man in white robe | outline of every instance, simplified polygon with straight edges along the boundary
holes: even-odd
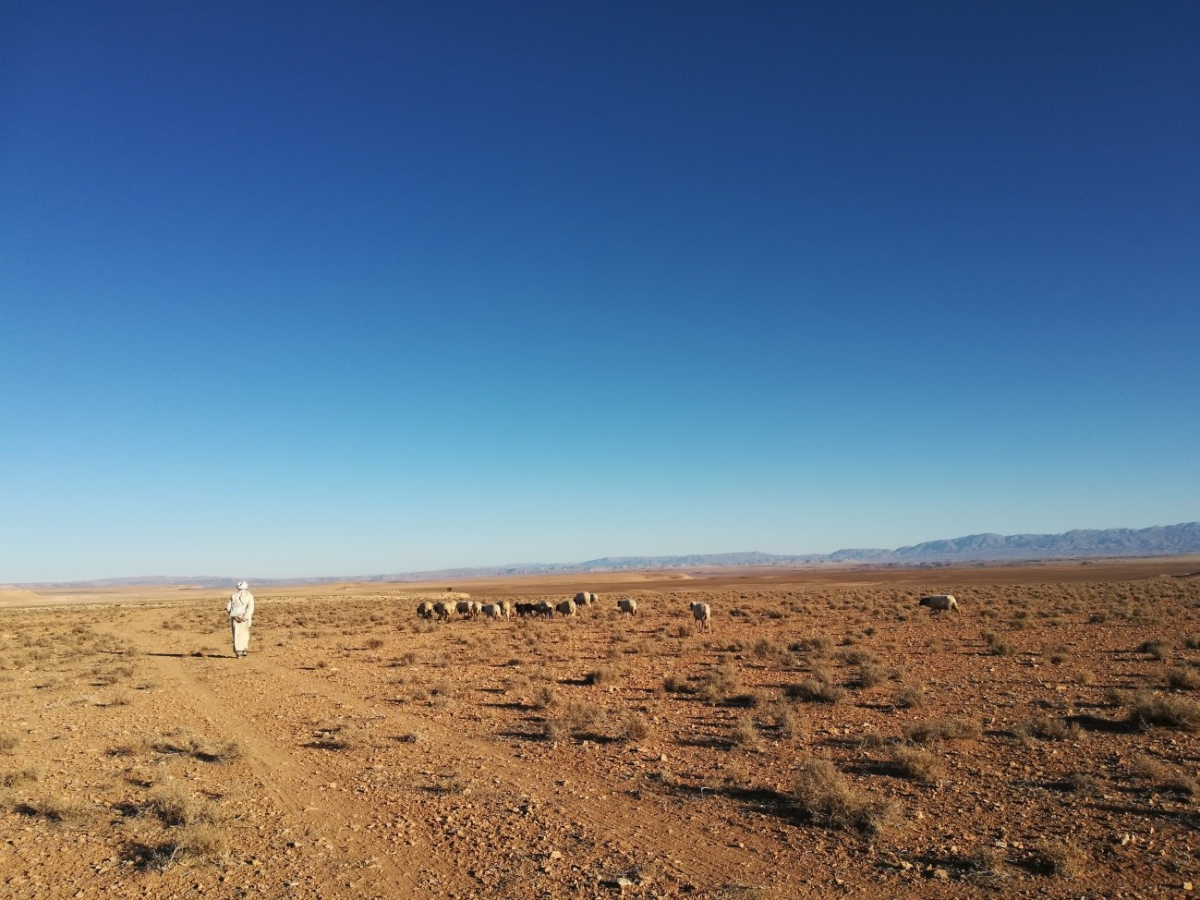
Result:
[[[241,658],[246,656],[248,647],[249,637],[255,602],[253,595],[249,592],[247,583],[243,581],[237,584],[238,591],[231,596],[227,605],[232,631],[232,638],[233,650],[235,657]]]

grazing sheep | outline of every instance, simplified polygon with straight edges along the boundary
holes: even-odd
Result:
[[[470,618],[473,614],[473,601],[463,600],[457,602],[455,605],[455,611],[461,615]]]
[[[417,608],[417,615],[422,618],[429,619],[433,617],[434,613],[434,604],[429,601],[422,601]]]
[[[705,630],[711,630],[711,608],[708,603],[700,602],[691,602],[690,608],[698,629],[702,631]]]
[[[568,599],[557,604],[555,608],[557,612],[564,616],[575,616],[577,611],[577,606],[574,600]]]
[[[547,618],[552,618],[555,610],[554,606],[548,602],[543,600],[538,602],[534,610],[540,615]]]
[[[482,604],[477,601],[470,601],[471,605],[471,617],[474,618],[479,616],[482,610]]]
[[[440,620],[447,620],[452,612],[454,612],[456,605],[445,601],[438,601],[434,603],[433,611],[436,617]]]
[[[536,607],[534,603],[524,602],[519,602],[515,604],[515,611],[518,617],[525,617],[534,614],[536,611]]]
[[[510,618],[513,614],[513,604],[509,601],[500,601],[499,606],[500,606],[501,616],[505,618]]]
[[[596,593],[586,592],[578,592],[574,598],[574,602],[579,606],[586,606],[594,604],[598,599]]]
[[[627,598],[622,598],[617,601],[617,605],[620,612],[632,615],[637,614],[637,602],[635,599]]]
[[[919,606],[923,607],[927,607],[931,610],[931,614],[936,614],[952,610],[961,615],[961,612],[954,596],[946,594],[922,597],[919,601]]]
[[[491,603],[482,605],[481,610],[482,615],[488,619],[496,619],[502,617],[502,609],[500,603]]]

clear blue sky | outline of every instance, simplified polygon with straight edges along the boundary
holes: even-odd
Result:
[[[638,554],[730,551],[819,552],[964,535],[1164,524],[1200,519],[1200,4],[1193,2],[488,3],[6,3],[0,10],[0,582],[153,574],[330,575]]]

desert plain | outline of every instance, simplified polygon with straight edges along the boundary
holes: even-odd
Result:
[[[0,590],[0,898],[432,898],[1183,897],[1200,881],[1200,576],[1200,558],[940,568],[612,574],[433,583],[259,587],[249,657],[233,658],[222,591],[180,588]],[[469,594],[475,600],[560,600],[590,590],[600,598],[573,618],[425,621],[414,612],[422,597]],[[934,614],[916,604],[928,593],[954,593],[962,614]],[[713,606],[712,630],[698,632],[688,610],[694,600]],[[637,600],[636,616],[617,612],[620,596]]]

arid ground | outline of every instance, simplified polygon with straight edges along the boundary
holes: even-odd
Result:
[[[201,897],[325,898],[486,897],[1184,897],[1200,879],[1200,579],[1197,558],[972,568],[612,575],[416,585],[385,584],[253,589],[259,601],[248,659],[232,658],[222,592],[157,587],[97,592],[0,590],[0,898]],[[575,618],[425,621],[414,614],[419,598],[449,589],[479,600],[562,600],[580,589],[601,597]],[[963,612],[934,615],[916,605],[922,593],[955,593]],[[698,599],[713,605],[712,630],[697,634],[687,606]],[[636,616],[618,614],[618,597],[637,599]]]

